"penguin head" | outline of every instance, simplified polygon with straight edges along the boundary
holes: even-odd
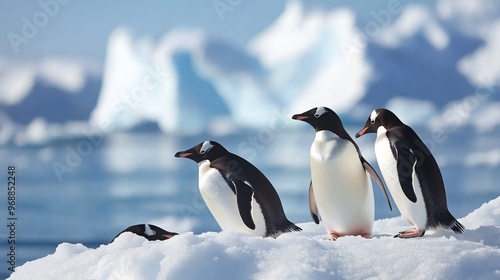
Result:
[[[113,239],[110,243],[112,243],[117,237],[126,232],[130,232],[143,237],[150,241],[161,240],[165,240],[169,239],[178,234],[174,232],[169,232],[157,226],[149,224],[138,224],[129,227],[124,230],[117,235]]]
[[[389,129],[396,126],[403,125],[403,124],[395,114],[391,111],[383,108],[379,108],[372,111],[366,122],[364,126],[354,137],[358,138],[368,133],[376,133],[379,127],[383,127]]]
[[[187,158],[192,160],[198,163],[204,160],[212,161],[222,156],[227,153],[227,150],[220,144],[214,141],[205,141],[189,149],[184,151],[180,151],[175,154],[175,157],[183,158]]]
[[[292,116],[292,119],[299,120],[309,123],[316,131],[328,130],[340,136],[346,134],[346,132],[338,115],[334,111],[329,108],[325,107],[316,107],[300,114],[296,114]]]

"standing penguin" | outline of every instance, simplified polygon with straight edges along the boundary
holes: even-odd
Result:
[[[329,108],[317,107],[303,113],[295,115],[291,118],[306,122],[313,126],[316,132],[310,151],[311,169],[311,175],[312,179],[309,188],[309,202],[311,215],[315,223],[319,225],[320,216],[327,230],[330,239],[335,240],[339,237],[347,235],[360,235],[367,238],[371,236],[374,219],[374,196],[369,174],[374,178],[382,190],[392,210],[386,191],[380,178],[368,162],[363,158],[357,145],[345,130],[340,119],[336,113]]]
[[[444,184],[440,170],[434,157],[412,128],[406,125],[392,112],[386,109],[376,109],[369,116],[364,127],[356,134],[356,138],[368,133],[377,133],[375,148],[376,157],[380,168],[392,196],[403,217],[411,224],[415,226],[415,228],[401,232],[394,237],[406,238],[422,237],[427,229],[434,228],[441,226],[460,234],[465,230],[464,226],[455,219],[448,210]]]
[[[198,163],[199,167],[199,189],[204,200],[215,219],[223,230],[235,231],[263,237],[276,237],[285,232],[301,231],[301,228],[290,222],[285,215],[279,196],[269,180],[254,166],[243,158],[229,152],[221,145],[214,141],[205,141],[190,149],[176,153],[174,157],[188,158]]]

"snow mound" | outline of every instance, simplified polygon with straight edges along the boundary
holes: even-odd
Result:
[[[456,235],[448,231],[429,232],[422,238],[407,240],[392,238],[393,234],[409,226],[399,217],[375,221],[373,238],[344,237],[334,242],[327,240],[323,227],[310,223],[300,224],[304,232],[285,234],[276,239],[255,237],[237,233],[225,232],[218,233],[210,232],[196,235],[188,231],[167,241],[149,242],[142,238],[128,233],[122,235],[111,244],[94,249],[87,248],[81,244],[60,243],[54,254],[27,263],[16,269],[9,279],[32,279],[34,274],[39,279],[312,279],[330,279],[334,278],[355,279],[377,278],[382,279],[401,279],[411,275],[419,279],[498,279],[500,275],[500,196],[484,205],[460,220],[467,228],[464,234]]]

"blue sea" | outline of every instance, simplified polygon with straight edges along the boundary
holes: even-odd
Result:
[[[6,248],[8,238],[7,223],[7,178],[8,166],[16,166],[16,228],[15,232],[16,248],[16,265],[51,254],[60,242],[82,243],[86,246],[94,248],[107,243],[119,232],[132,224],[165,221],[164,229],[180,233],[187,230],[197,233],[221,230],[203,203],[197,187],[198,166],[190,160],[174,158],[175,152],[189,148],[205,140],[217,140],[229,150],[246,158],[266,174],[279,193],[288,218],[295,223],[310,222],[307,192],[309,181],[309,150],[314,134],[312,128],[304,126],[300,128],[282,127],[278,129],[242,130],[230,135],[211,135],[175,136],[152,132],[118,133],[99,136],[55,140],[44,144],[21,146],[10,145],[0,147],[0,178],[2,187],[1,196],[1,220],[4,225],[0,231],[2,248]],[[416,128],[417,132],[428,145],[439,163],[445,180],[449,208],[456,218],[463,217],[484,203],[500,195],[498,163],[482,162],[480,155],[499,148],[500,133],[496,131],[487,133],[470,133],[471,129],[460,129],[445,132],[437,141],[429,130]],[[399,216],[398,210],[390,211],[378,187],[374,184],[376,204],[376,219]],[[371,134],[356,140],[365,156],[378,171],[373,149],[375,135]],[[2,276],[7,272],[6,253],[2,250]],[[361,127],[349,127],[348,131],[352,136]]]

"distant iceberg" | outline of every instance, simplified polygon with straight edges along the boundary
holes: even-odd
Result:
[[[366,42],[362,40],[362,33],[356,26],[355,22],[356,18],[353,12],[347,9],[340,9],[328,11],[306,9],[297,1],[291,1],[287,5],[283,13],[266,29],[249,43],[249,51],[257,56],[269,73],[269,82],[277,94],[285,100],[284,104],[290,112],[301,112],[317,106],[327,106],[340,113],[346,113],[359,102],[365,93],[371,73],[371,66],[366,57],[365,52]]]
[[[355,53],[345,50],[357,35],[354,13],[347,10],[337,10],[332,12],[312,11],[303,11],[299,2],[292,2],[278,19],[251,42],[247,50],[238,48],[226,42],[212,38],[198,30],[171,30],[156,45],[146,39],[134,39],[129,31],[123,28],[114,31],[109,40],[102,87],[97,106],[91,115],[91,123],[96,126],[111,123],[110,130],[128,130],[144,121],[157,122],[162,131],[168,133],[193,133],[210,130],[213,121],[230,119],[239,127],[261,127],[269,122],[269,112],[305,110],[313,106],[326,105],[344,112],[356,104],[363,95],[371,69],[363,56],[364,45],[355,45]],[[314,29],[314,36],[297,36],[297,32],[305,31]],[[287,51],[296,44],[295,40],[301,41],[301,47],[294,51]],[[290,40],[279,40],[285,37]]]

